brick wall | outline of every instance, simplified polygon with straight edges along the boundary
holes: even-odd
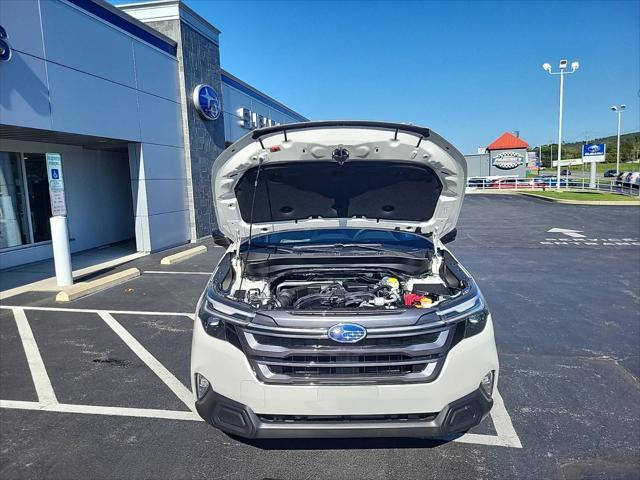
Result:
[[[188,183],[189,207],[191,211],[190,226],[192,240],[209,235],[216,224],[211,183],[211,171],[214,161],[224,148],[224,124],[223,115],[213,121],[203,119],[198,113],[193,104],[192,99],[193,90],[199,84],[210,84],[217,92],[222,103],[219,46],[185,23],[178,20],[160,22],[149,22],[148,25],[178,42],[178,53],[184,137],[185,141],[187,177]]]

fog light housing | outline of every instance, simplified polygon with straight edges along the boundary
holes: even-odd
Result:
[[[198,373],[196,373],[195,379],[197,399],[201,400],[210,388],[210,383],[205,377]]]
[[[492,397],[493,386],[494,382],[494,372],[492,371],[485,375],[481,381],[480,386],[486,395],[490,398]]]

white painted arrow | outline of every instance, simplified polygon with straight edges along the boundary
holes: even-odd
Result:
[[[585,238],[585,236],[580,233],[577,233],[581,231],[579,231],[568,229],[557,228],[553,228],[547,231],[550,233],[562,233],[568,236],[575,238]]]

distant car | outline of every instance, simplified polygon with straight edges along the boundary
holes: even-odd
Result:
[[[489,188],[496,189],[512,189],[517,188],[516,179],[497,179],[492,182]]]
[[[491,184],[489,188],[494,189],[529,189],[544,188],[544,182],[539,182],[537,178],[535,179],[510,179],[500,179],[496,180]]]
[[[539,177],[535,179],[534,179],[539,186],[542,187],[542,185],[546,185],[547,189],[549,187],[554,187],[557,185],[557,181],[556,177]],[[569,185],[571,185],[571,182],[567,183],[566,179],[562,178],[560,178],[560,186],[563,187]]]
[[[625,185],[626,186],[627,186],[633,189],[635,189],[640,188],[640,172],[633,172],[626,178]]]
[[[621,173],[617,175],[615,182],[616,186],[622,186],[627,183],[627,179],[632,175],[632,172],[621,172]]]
[[[572,174],[571,170],[567,169],[564,169],[561,171],[561,175],[569,176],[573,175]]]
[[[618,173],[617,170],[613,169],[611,169],[604,172],[604,177],[616,177]]]
[[[493,181],[492,180],[480,177],[475,177],[477,178],[470,178],[467,183],[467,186],[473,188],[473,187],[478,188],[489,188]]]

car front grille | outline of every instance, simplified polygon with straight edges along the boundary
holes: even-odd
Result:
[[[338,343],[328,337],[326,329],[310,328],[291,329],[252,325],[244,327],[236,327],[242,348],[259,379],[265,383],[288,384],[319,384],[390,383],[429,382],[436,378],[453,341],[455,326],[429,325],[387,328],[370,328],[366,338],[354,344]]]
[[[315,338],[285,337],[274,337],[256,334],[254,336],[257,342],[263,345],[272,345],[285,347],[294,349],[301,348],[311,348],[336,347],[336,342],[328,338],[321,339]],[[357,343],[358,347],[402,347],[424,343],[431,343],[436,341],[439,333],[430,333],[397,337],[373,338],[368,337]]]

